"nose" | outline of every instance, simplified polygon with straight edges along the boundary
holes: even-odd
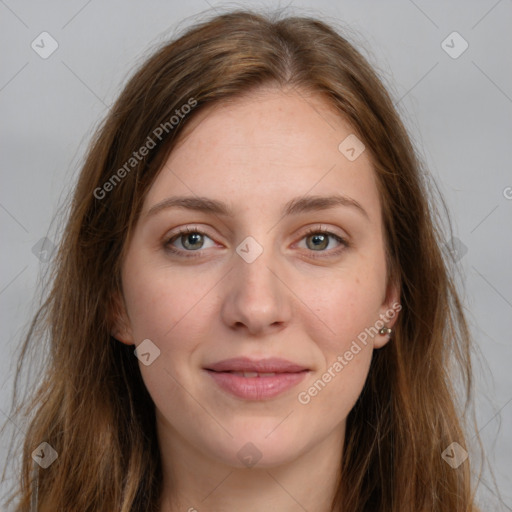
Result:
[[[234,258],[234,267],[230,274],[230,280],[225,289],[221,314],[223,322],[231,329],[255,336],[261,336],[281,331],[289,324],[292,313],[292,294],[285,284],[284,272],[277,263],[270,250],[263,252],[256,260],[249,263],[235,253]]]

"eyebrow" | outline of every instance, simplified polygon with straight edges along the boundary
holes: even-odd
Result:
[[[369,220],[369,215],[359,202],[349,197],[339,194],[326,196],[304,196],[295,198],[286,203],[283,209],[282,216],[294,215],[305,213],[330,209],[340,206],[349,207],[353,208]],[[163,210],[171,208],[181,208],[228,217],[234,217],[234,213],[231,207],[225,203],[220,201],[204,197],[182,196],[176,196],[165,199],[151,207],[145,217],[150,217]]]

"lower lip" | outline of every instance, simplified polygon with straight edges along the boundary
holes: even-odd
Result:
[[[227,372],[216,372],[207,370],[217,384],[224,390],[239,398],[250,400],[260,400],[269,399],[279,395],[292,388],[304,379],[308,371],[293,373],[281,373],[274,376],[262,377],[244,377]]]

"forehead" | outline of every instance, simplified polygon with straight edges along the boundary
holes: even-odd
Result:
[[[303,92],[267,88],[209,107],[197,113],[190,121],[146,197],[146,210],[153,204],[171,195],[187,194],[243,203],[246,207],[256,201],[270,200],[284,202],[298,195],[319,195],[338,192],[354,197],[358,202],[365,202],[370,210],[377,211],[379,201],[371,159],[364,149],[356,159],[347,158],[345,140],[359,153],[362,146],[353,146],[357,141],[354,128],[321,97]]]

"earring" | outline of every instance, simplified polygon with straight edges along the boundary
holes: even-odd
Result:
[[[383,327],[379,330],[379,334],[384,335],[391,335],[393,331],[391,328]]]

